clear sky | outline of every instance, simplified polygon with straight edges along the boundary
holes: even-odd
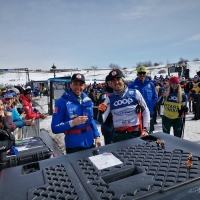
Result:
[[[30,69],[50,69],[54,63],[57,68],[91,68],[91,66],[95,66],[99,68],[107,67],[111,63],[117,64],[122,67],[132,68],[136,63],[146,61],[169,63],[178,62],[181,57],[190,61],[196,58],[200,58],[200,0],[0,0],[0,68],[23,68],[27,67]]]

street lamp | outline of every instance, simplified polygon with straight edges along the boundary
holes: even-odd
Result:
[[[55,71],[56,67],[53,62],[53,66],[51,68],[53,69],[54,73],[54,79],[55,77]]]

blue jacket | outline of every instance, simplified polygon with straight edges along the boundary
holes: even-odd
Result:
[[[144,83],[140,80],[137,78],[136,77],[135,81],[130,84],[129,87],[130,88],[139,90],[143,97],[145,101],[150,112],[150,115],[152,115],[154,114],[154,110],[153,110],[157,102],[158,98],[155,87],[154,83],[152,82],[146,77]]]
[[[13,108],[6,106],[6,111],[11,112],[12,112],[12,120],[14,124],[15,124],[17,128],[20,128],[26,125],[26,124],[25,120],[21,118],[18,112],[15,108]]]
[[[65,136],[65,143],[67,148],[84,147],[89,147],[94,143],[94,139],[95,137],[99,137],[100,135],[96,126],[96,124],[93,118],[93,104],[90,98],[84,93],[83,92],[81,96],[82,100],[81,104],[75,94],[70,90],[72,89],[69,89],[65,92],[64,92],[60,99],[57,100],[55,104],[54,113],[52,119],[51,127],[52,131],[54,134],[63,133],[69,130],[71,131],[74,130],[78,130],[83,129],[89,126],[89,130],[85,132],[79,134],[75,133],[66,133]],[[79,116],[88,116],[88,119],[85,124],[83,124],[71,127],[69,122]]]

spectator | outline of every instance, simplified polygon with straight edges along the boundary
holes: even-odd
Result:
[[[156,92],[155,86],[146,76],[146,68],[145,66],[141,66],[137,68],[137,77],[134,82],[129,85],[129,88],[136,89],[141,93],[145,101],[150,112],[150,119],[151,117],[150,123],[150,127],[149,134],[153,133],[154,129],[154,121],[153,116],[155,108],[158,98],[158,96]],[[162,76],[161,74],[160,78]]]
[[[114,133],[113,119],[111,111],[105,121],[101,123],[101,130],[102,134],[104,137],[104,141],[105,145],[113,143],[114,137]],[[111,78],[109,75],[107,75],[105,81],[105,87],[102,92],[102,93],[99,98],[100,104],[103,103],[106,98],[107,97],[111,94],[113,93]],[[100,113],[99,114],[100,116]]]
[[[5,111],[4,106],[2,99],[0,99],[0,141],[5,141],[0,143],[0,152],[5,151],[9,149],[13,146],[15,145],[15,137],[12,135],[10,126],[5,115]]]
[[[45,119],[46,117],[46,115],[44,114],[34,112],[34,109],[32,105],[32,91],[31,89],[27,89],[24,91],[24,95],[20,97],[22,97],[22,102],[26,115],[26,119],[28,120],[32,119],[30,120],[34,121],[34,119]]]
[[[94,106],[96,106],[97,100],[96,93],[94,89],[90,89],[90,92],[88,96],[92,101]]]

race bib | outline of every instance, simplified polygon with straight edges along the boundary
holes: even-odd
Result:
[[[169,102],[165,101],[167,102],[164,102],[164,116],[166,116],[166,117],[171,119],[175,119],[179,117],[179,114],[178,109],[180,110],[182,105],[181,103]]]

